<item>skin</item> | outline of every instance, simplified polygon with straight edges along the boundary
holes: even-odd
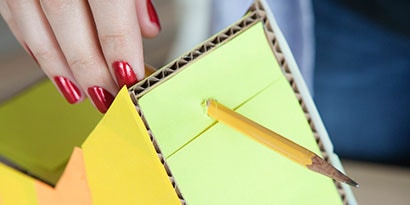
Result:
[[[142,37],[153,38],[161,31],[159,23],[152,20],[152,13],[147,10],[149,2],[145,0],[31,0],[0,0],[0,13],[18,41],[36,60],[41,68],[55,84],[54,77],[61,76],[72,82],[81,92],[79,98],[74,103],[80,102],[89,95],[87,89],[94,86],[99,86],[115,97],[120,88],[112,66],[114,61],[123,61],[128,63],[140,81],[144,75],[144,67],[142,45]]]

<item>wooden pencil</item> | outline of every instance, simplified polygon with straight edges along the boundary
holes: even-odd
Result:
[[[207,107],[207,114],[214,119],[239,131],[256,141],[281,154],[286,157],[311,170],[317,172],[340,182],[346,183],[357,188],[359,184],[354,181],[317,155],[311,151],[265,127],[226,107],[213,99],[208,99],[206,103]]]

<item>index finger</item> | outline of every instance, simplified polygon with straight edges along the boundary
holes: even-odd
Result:
[[[142,45],[141,29],[138,18],[137,4],[146,4],[146,1],[125,0],[117,1],[108,1],[90,0],[89,2],[97,29],[99,41],[106,61],[110,68],[111,74],[119,86],[125,85],[130,86],[134,84],[139,80],[143,79],[144,75],[144,61]]]

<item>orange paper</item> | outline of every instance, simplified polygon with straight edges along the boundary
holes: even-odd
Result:
[[[64,205],[88,205],[92,204],[90,192],[87,182],[87,178],[85,170],[84,163],[83,153],[81,149],[76,147],[73,152],[64,172],[60,179],[55,188],[43,183],[39,181],[35,181],[35,187],[37,191],[38,200],[40,205],[57,205],[55,204]]]

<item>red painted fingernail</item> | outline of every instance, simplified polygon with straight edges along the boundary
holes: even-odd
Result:
[[[27,45],[27,44],[24,43],[24,46],[26,50],[31,56],[34,60],[38,66],[40,66],[37,59],[33,54],[31,50]]]
[[[128,88],[129,87],[133,85],[138,81],[137,77],[135,73],[131,67],[127,62],[123,61],[115,61],[112,65],[118,83],[120,87],[124,86],[125,84]]]
[[[160,30],[161,28],[161,27],[159,19],[155,8],[154,5],[153,5],[151,0],[147,0],[147,8],[149,17],[151,22],[157,25]]]
[[[54,79],[56,84],[60,90],[63,95],[70,104],[73,104],[77,102],[81,99],[81,92],[71,81],[64,77],[60,76],[55,76]]]
[[[114,99],[114,98],[109,92],[102,88],[97,86],[94,86],[87,89],[88,93],[91,99],[94,103],[98,110],[102,113],[106,113],[108,109],[112,103]]]

